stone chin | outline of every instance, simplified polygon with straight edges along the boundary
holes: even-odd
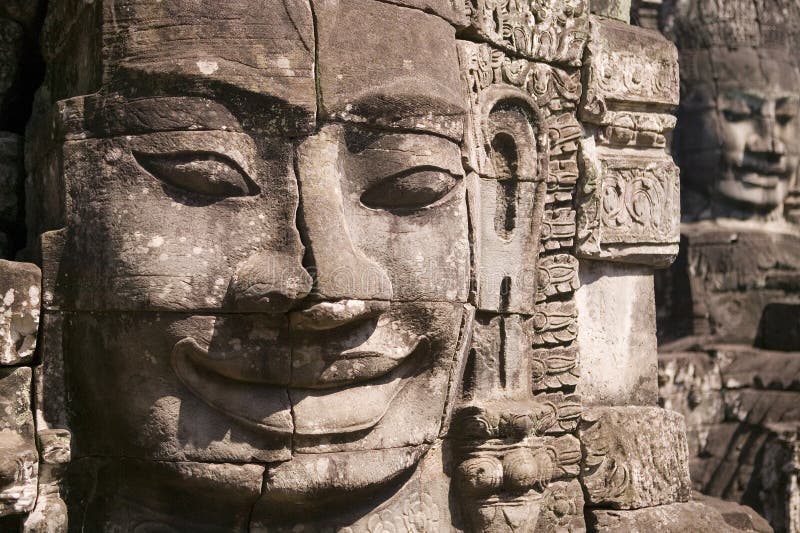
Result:
[[[376,501],[383,501],[411,478],[418,464],[431,447],[428,443],[400,448],[354,451],[314,454],[297,454],[289,461],[272,466],[268,465],[262,494],[255,507],[253,516],[270,525],[292,524],[317,518],[324,514],[325,518],[335,522],[337,517],[346,523],[349,515],[358,515],[361,508],[367,508]]]

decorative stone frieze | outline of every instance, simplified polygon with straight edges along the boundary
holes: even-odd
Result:
[[[578,254],[584,258],[638,263],[656,266],[668,266],[677,254],[679,239],[679,180],[677,167],[665,150],[676,120],[671,113],[678,103],[678,65],[674,47],[657,33],[631,27],[619,22],[601,18],[591,18],[592,29],[583,70],[587,84],[580,108],[580,117],[589,126],[581,147],[582,178],[579,184],[578,209]]]

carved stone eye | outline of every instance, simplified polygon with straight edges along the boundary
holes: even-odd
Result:
[[[734,109],[727,109],[723,110],[723,114],[726,120],[730,122],[737,122],[745,120],[750,118],[751,114],[749,110],[740,109],[739,107]]]
[[[362,194],[361,201],[365,206],[375,209],[400,210],[409,210],[420,209],[436,202],[445,196],[456,186],[458,179],[447,171],[434,167],[416,167],[388,177],[373,185]]]
[[[258,188],[236,163],[221,155],[208,153],[186,153],[154,154],[134,153],[137,162],[147,171],[161,181],[185,192],[216,198],[236,197],[257,194]]]
[[[795,114],[791,112],[780,112],[776,114],[776,119],[779,124],[783,125],[787,124],[795,118]]]

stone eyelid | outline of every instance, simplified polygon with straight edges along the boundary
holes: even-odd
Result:
[[[244,169],[229,157],[218,153],[207,151],[180,151],[161,153],[150,153],[134,150],[133,155],[139,165],[145,170],[159,180],[186,193],[216,198],[223,198],[258,195],[260,189]]]

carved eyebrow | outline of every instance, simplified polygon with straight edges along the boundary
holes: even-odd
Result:
[[[351,103],[352,111],[369,112],[376,114],[401,114],[405,116],[422,116],[431,114],[435,116],[465,116],[466,113],[464,109],[446,100],[427,95],[394,93],[386,91],[364,94]]]
[[[251,139],[242,133],[228,133],[212,130],[206,131],[182,131],[160,132],[129,136],[128,141],[132,152],[138,157],[144,156],[155,157],[169,157],[193,155],[210,155],[229,160],[235,164],[241,172],[251,180],[256,181],[257,175],[254,164],[257,156]],[[220,145],[220,139],[228,136],[241,139],[242,143],[230,147],[228,143]]]
[[[461,158],[461,150],[458,144],[448,139],[432,135],[416,133],[384,133],[371,141],[359,154],[353,154],[358,159],[377,157],[381,154],[388,156],[393,160],[402,161],[407,168],[426,167],[436,168],[456,176],[460,176],[464,174]]]
[[[800,104],[800,98],[796,95],[786,95],[788,96],[779,97],[776,101],[776,107],[786,107],[790,106],[795,107]]]
[[[359,123],[373,124],[392,129],[407,131],[418,131],[432,133],[460,141],[463,136],[464,121],[466,117],[466,108],[461,102],[460,89],[456,90],[431,80],[427,86],[423,85],[423,80],[412,81],[401,79],[391,84],[363,92],[352,100],[330,110],[336,118]]]
[[[108,135],[151,133],[166,131],[196,131],[205,130],[242,131],[241,125],[232,113],[223,105],[210,99],[199,97],[152,97],[138,100],[121,102],[97,102],[92,118],[99,129]]]

